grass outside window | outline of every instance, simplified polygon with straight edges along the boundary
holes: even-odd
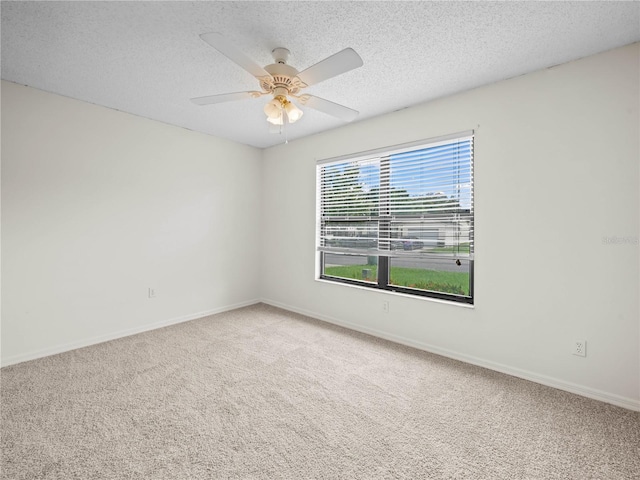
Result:
[[[449,293],[456,295],[469,295],[469,272],[450,272],[415,268],[397,267],[390,267],[390,284],[396,286]],[[334,277],[372,282],[377,282],[377,265],[361,265],[327,266],[324,271],[325,275]]]

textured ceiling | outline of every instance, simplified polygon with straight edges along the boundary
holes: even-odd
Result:
[[[259,89],[257,80],[199,38],[201,33],[218,32],[235,43],[237,47],[261,65],[273,63],[270,51],[277,46],[291,50],[290,64],[301,70],[349,46],[358,51],[365,66],[311,87],[304,91],[360,111],[358,121],[475,87],[534,71],[640,40],[640,3],[632,2],[230,2],[1,2],[1,55],[3,79],[257,147],[265,147],[284,142],[284,136],[270,133],[262,109],[268,97],[208,106],[197,106],[188,101],[192,97]],[[344,122],[303,106],[304,118],[286,129],[289,140],[340,127]]]

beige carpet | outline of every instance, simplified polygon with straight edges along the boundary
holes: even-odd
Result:
[[[640,414],[519,379],[387,342],[264,305],[249,307],[1,369],[2,479],[476,479],[640,479]]]

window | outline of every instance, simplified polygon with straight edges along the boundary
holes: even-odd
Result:
[[[317,239],[321,279],[473,304],[474,217],[473,204],[473,131],[462,134],[343,157],[319,161],[317,167],[318,208]]]

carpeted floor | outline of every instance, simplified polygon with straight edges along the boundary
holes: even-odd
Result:
[[[1,369],[1,479],[511,479],[640,479],[640,414],[505,375],[384,341],[264,305],[257,305]]]

